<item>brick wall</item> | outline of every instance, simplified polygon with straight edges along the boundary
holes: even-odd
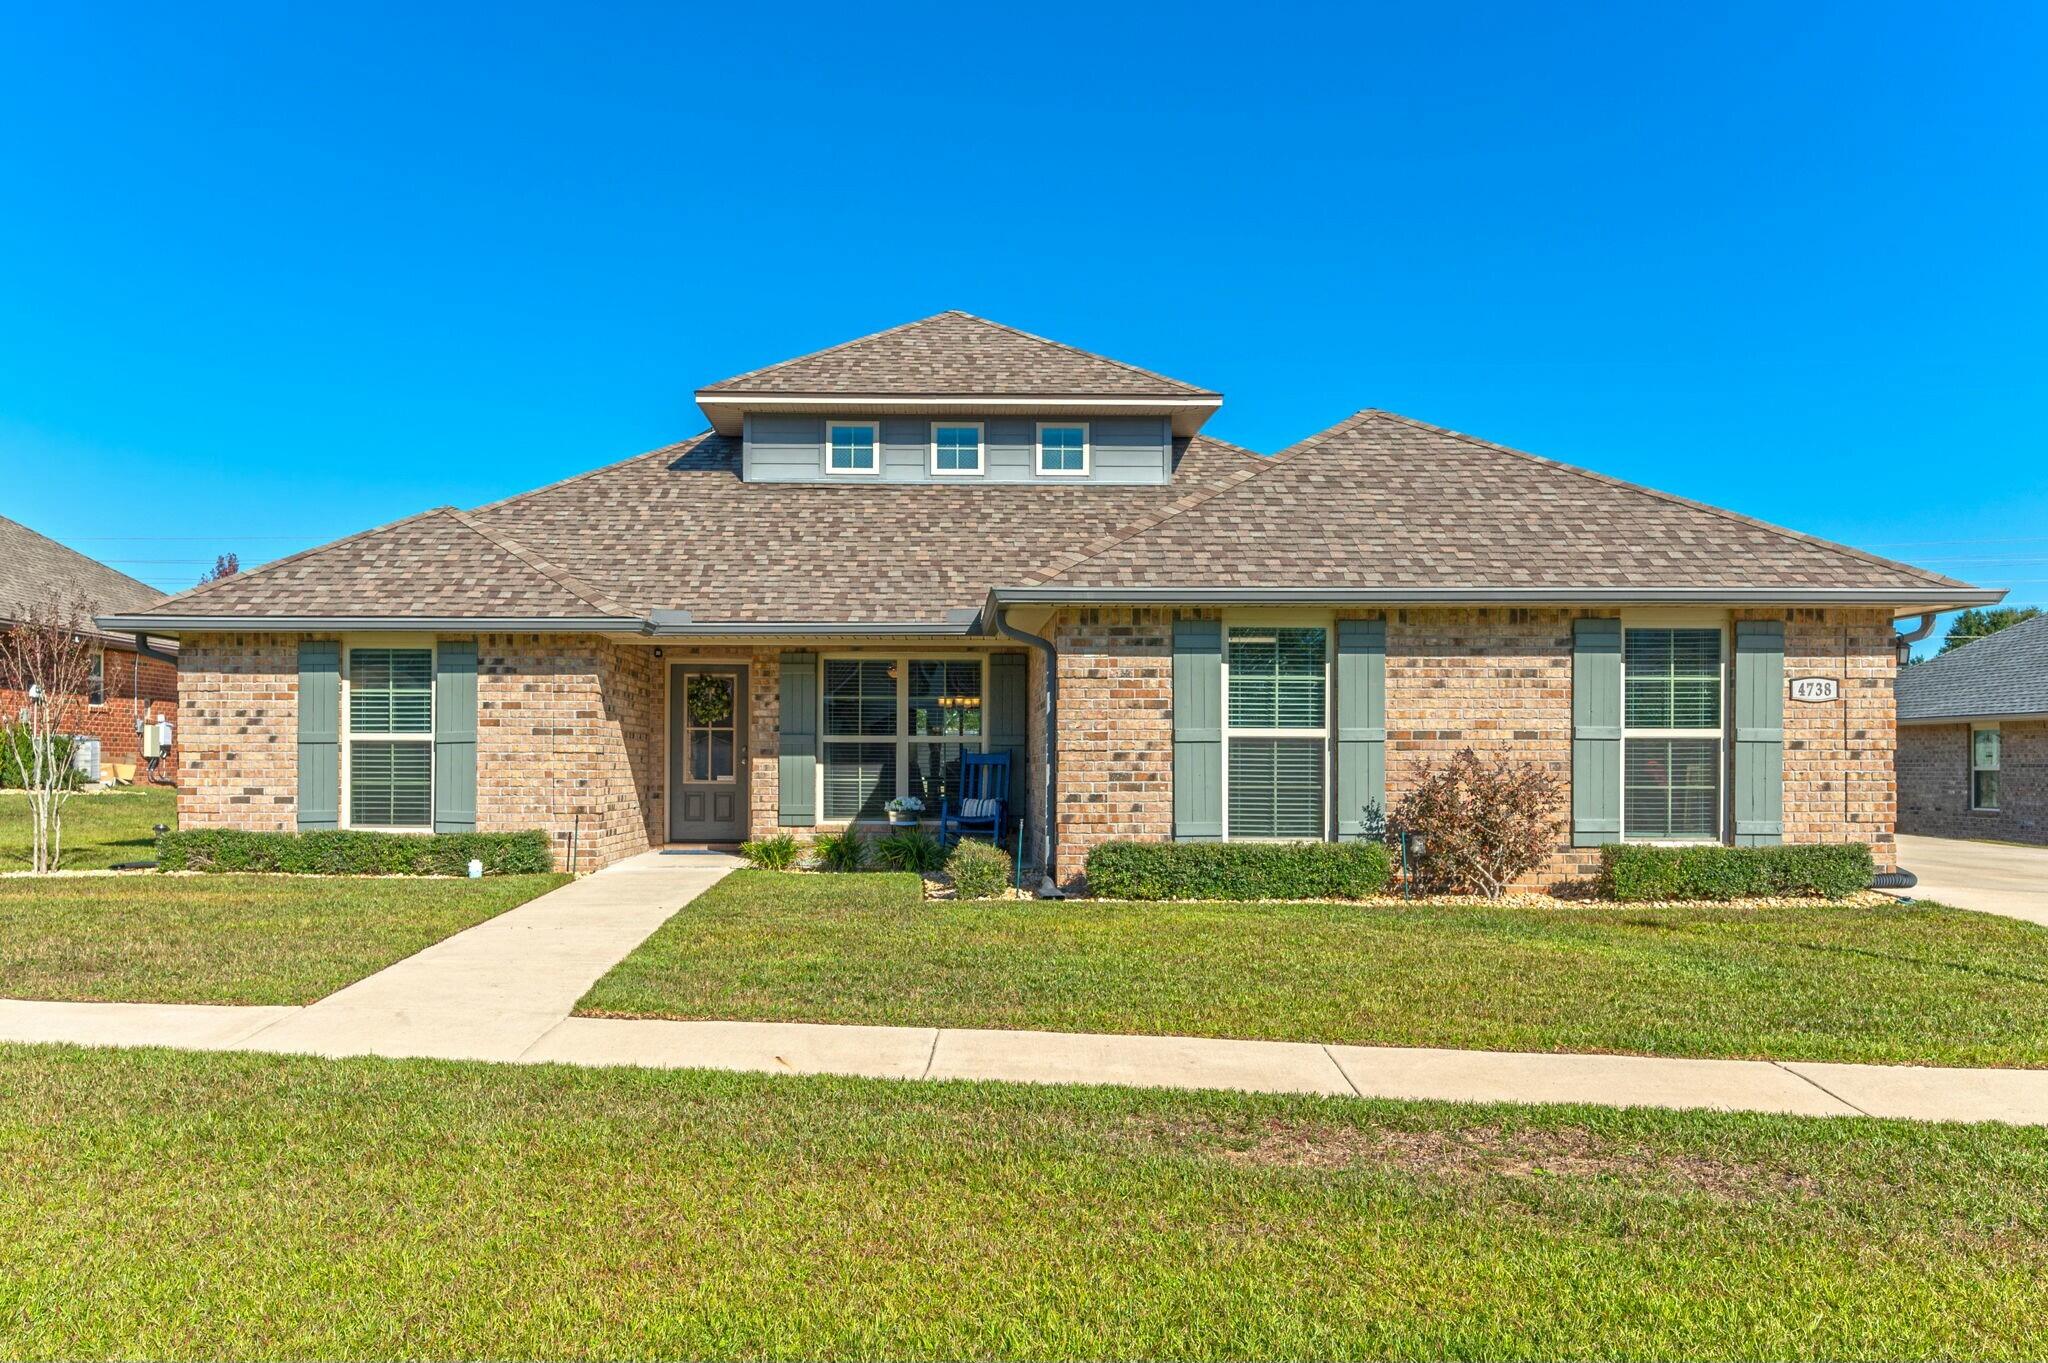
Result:
[[[178,812],[180,828],[229,827],[260,831],[289,831],[296,828],[297,754],[297,637],[262,634],[185,635],[180,641],[179,682],[181,722],[175,735],[180,758]]]
[[[2002,721],[1998,811],[1973,811],[1970,807],[1969,724],[1900,725],[1896,766],[1899,833],[1956,838],[1983,838],[2048,845],[2048,721]]]
[[[145,782],[136,718],[178,720],[178,677],[175,665],[139,655],[132,649],[108,645],[104,651],[104,703],[92,706],[88,696],[72,698],[64,724],[68,733],[82,733],[100,740],[103,779],[113,780],[112,764],[132,764],[136,769],[133,779]],[[0,717],[11,722],[27,702],[22,692],[0,686]],[[174,733],[174,750],[160,769],[161,774],[175,779],[182,734]]]
[[[1389,804],[1410,786],[1423,763],[1467,747],[1541,763],[1570,782],[1572,620],[1590,611],[1528,608],[1431,608],[1387,611],[1387,772]],[[1203,616],[1198,610],[1099,609],[1060,612],[1048,628],[1060,651],[1059,839],[1058,880],[1070,884],[1079,876],[1088,849],[1106,839],[1171,837],[1171,622],[1176,615]],[[1777,618],[1787,621],[1787,676],[1831,676],[1841,682],[1841,700],[1813,706],[1786,700],[1786,840],[1871,842],[1881,865],[1893,865],[1892,686],[1895,669],[1889,618],[1881,611],[1739,611],[1741,618]],[[1570,848],[1567,828],[1548,864],[1527,881],[1532,888],[1588,873],[1597,866],[1597,851]]]

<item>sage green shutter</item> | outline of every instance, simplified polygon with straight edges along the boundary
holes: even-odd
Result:
[[[1337,621],[1336,661],[1337,711],[1336,760],[1337,838],[1343,842],[1362,838],[1364,817],[1368,807],[1385,807],[1385,624],[1384,620],[1344,619]]]
[[[1572,700],[1572,839],[1574,847],[1595,847],[1621,839],[1621,759],[1623,698],[1621,625],[1617,619],[1588,618],[1574,621]]]
[[[1020,817],[1025,804],[1028,733],[1028,659],[1021,653],[994,653],[989,657],[986,737],[988,752],[1007,752],[1010,756],[1009,809],[1014,817]]]
[[[1782,841],[1784,659],[1784,625],[1782,621],[1737,620],[1734,668],[1734,843],[1739,846],[1771,845]]]
[[[1173,837],[1185,841],[1219,841],[1223,835],[1222,696],[1222,629],[1219,620],[1177,620],[1173,636]]]
[[[778,824],[785,826],[813,826],[816,822],[816,782],[818,690],[818,662],[815,653],[792,651],[780,655],[779,741],[778,752]]]
[[[339,757],[339,642],[331,640],[302,640],[298,647],[298,828],[303,829],[332,829],[338,827],[340,788]]]
[[[477,646],[474,638],[442,639],[436,649],[434,684],[433,832],[439,833],[473,832],[477,825]]]

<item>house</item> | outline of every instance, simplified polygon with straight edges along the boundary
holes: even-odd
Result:
[[[2037,616],[1900,671],[1897,687],[1899,830],[1904,833],[2048,844],[2048,616]]]
[[[1011,753],[1030,856],[1070,885],[1103,839],[1357,838],[1369,808],[1396,799],[1422,760],[1468,746],[1546,763],[1571,782],[1570,826],[1545,875],[1583,873],[1611,840],[1869,841],[1889,865],[1893,832],[1894,620],[2000,597],[1932,573],[1390,413],[1365,410],[1268,458],[1203,434],[1220,393],[954,311],[701,387],[704,434],[488,506],[435,509],[100,622],[182,638],[186,827],[550,830],[564,863],[587,869],[662,843],[710,843],[873,821],[899,792],[938,803],[964,750]],[[1786,678],[1832,679],[1832,701],[1789,703]]]
[[[90,693],[72,706],[70,729],[100,740],[103,775],[112,776],[116,768],[142,770],[140,726],[146,720],[172,720],[177,719],[178,681],[174,646],[124,633],[101,633],[96,626],[89,638],[93,649]],[[54,604],[65,609],[80,603],[92,616],[143,611],[163,600],[166,594],[9,519],[0,516],[0,629],[14,622],[29,608]],[[12,723],[27,702],[21,692],[0,686],[0,721]],[[175,749],[158,770],[166,781],[175,775]]]

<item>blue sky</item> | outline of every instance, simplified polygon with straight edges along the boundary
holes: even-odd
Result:
[[[524,6],[34,6],[12,3],[0,26],[0,511],[167,588],[186,586],[220,550],[258,561],[438,504],[474,505],[695,433],[697,384],[951,306],[966,309],[1224,390],[1212,433],[1271,452],[1364,406],[1385,407],[2048,600],[2048,99],[2048,9],[2040,6],[1461,6],[1160,8]]]

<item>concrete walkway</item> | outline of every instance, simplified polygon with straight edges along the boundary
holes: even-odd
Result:
[[[454,935],[246,1037],[237,1048],[336,1056],[364,1054],[486,1060],[515,1060],[567,1015],[586,991],[680,908],[741,863],[727,854],[678,851],[651,853],[628,859]]]
[[[2029,847],[1989,842],[1902,835],[1897,838],[1899,863],[1918,877],[1919,886],[1903,894],[1944,904],[2022,919],[2048,927],[2048,847]]]
[[[1475,1102],[1572,1103],[2048,1125],[2048,1070],[1962,1069],[1583,1054],[1513,1053],[1176,1037],[724,1021],[616,1020],[568,1016],[583,992],[670,916],[737,863],[714,853],[655,853],[618,864],[465,931],[305,1008],[0,1001],[0,1041],[555,1063],[886,1077],[1125,1085]]]

